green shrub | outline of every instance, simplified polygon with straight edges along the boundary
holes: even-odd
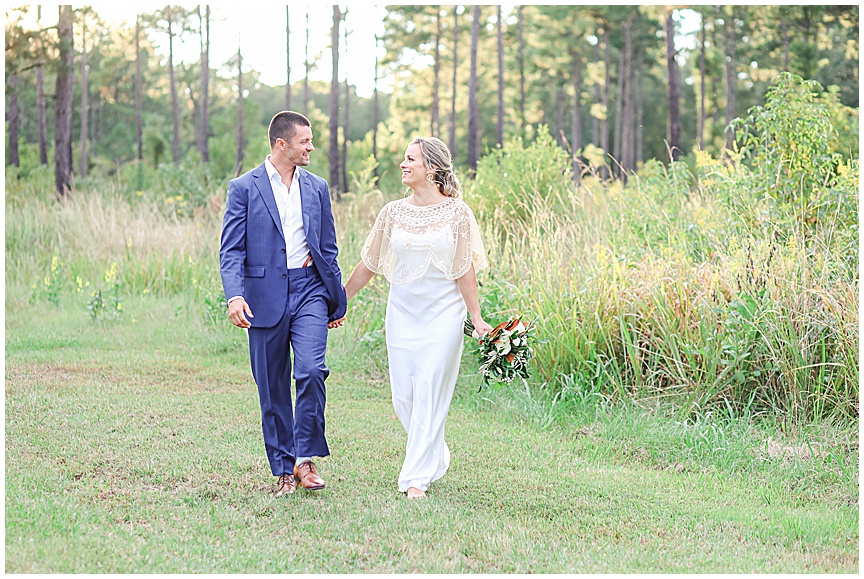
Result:
[[[490,216],[497,215],[497,220],[508,219],[524,221],[537,204],[542,204],[560,208],[570,206],[572,183],[571,162],[569,154],[556,143],[545,125],[538,128],[536,139],[526,146],[521,137],[507,142],[504,146],[493,150],[479,161],[474,181],[468,183],[468,194],[477,200],[477,207],[482,214]]]
[[[837,151],[838,146],[842,146],[835,123],[845,124],[837,118],[841,113],[835,94],[829,93],[822,97],[822,88],[817,81],[804,80],[797,76],[784,72],[767,92],[765,105],[751,108],[748,116],[735,122],[742,158],[753,173],[749,189],[758,195],[773,198],[784,208],[791,210],[799,221],[810,224],[818,223],[839,204],[854,203],[857,198],[844,189],[835,190],[838,178],[838,167],[842,162],[843,155]]]

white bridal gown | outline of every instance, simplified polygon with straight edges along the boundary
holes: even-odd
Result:
[[[372,271],[384,274],[390,283],[385,325],[390,377],[394,409],[408,436],[405,459],[398,481],[398,489],[403,493],[411,486],[425,491],[431,482],[444,476],[450,462],[450,453],[444,439],[445,422],[458,374],[463,345],[463,329],[467,308],[456,282],[473,264],[476,271],[488,265],[475,218],[468,205],[458,199],[450,198],[440,203],[425,207],[417,207],[404,200],[391,201],[381,210],[362,250],[363,263]]]

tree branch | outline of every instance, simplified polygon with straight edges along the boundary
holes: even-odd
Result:
[[[18,69],[12,69],[11,71],[7,71],[11,74],[19,74],[38,67],[40,66],[44,66],[45,62],[41,60],[36,62]]]

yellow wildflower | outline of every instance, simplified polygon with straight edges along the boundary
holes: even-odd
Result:
[[[109,268],[105,273],[105,282],[110,285],[114,285],[117,281],[118,275],[118,267],[117,262],[113,262]]]

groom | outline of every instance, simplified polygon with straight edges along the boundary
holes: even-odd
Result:
[[[230,182],[221,238],[220,269],[230,319],[235,326],[248,329],[251,366],[259,394],[265,449],[273,476],[278,476],[277,496],[293,493],[298,484],[307,489],[322,489],[325,485],[311,459],[330,455],[325,436],[325,381],[329,374],[325,359],[328,328],[341,325],[347,303],[337,260],[336,236],[327,181],[304,170],[314,149],[309,119],[297,112],[283,111],[274,116],[268,129],[271,152],[261,165]],[[292,366],[289,351],[293,352],[293,372],[296,388],[296,412],[292,412],[291,379]]]

